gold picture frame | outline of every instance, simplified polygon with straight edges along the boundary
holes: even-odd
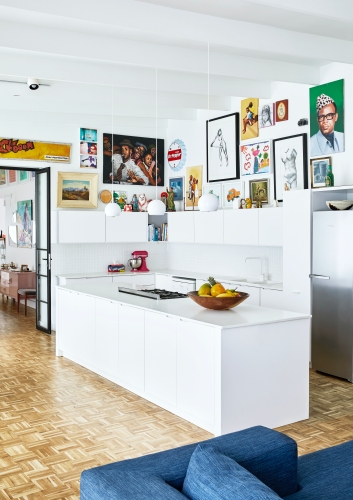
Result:
[[[249,181],[249,190],[250,198],[253,203],[256,203],[256,201],[260,201],[263,205],[269,203],[270,194],[269,191],[269,181],[268,177],[263,179],[255,179]]]
[[[63,172],[58,172],[57,193],[57,207],[64,208],[98,208],[98,173],[85,173]]]

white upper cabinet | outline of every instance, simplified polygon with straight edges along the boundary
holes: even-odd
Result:
[[[283,246],[283,208],[274,208],[272,209],[258,209],[259,225],[259,246]]]
[[[59,243],[101,243],[105,242],[105,213],[100,211],[77,211],[71,210],[69,211],[59,211],[58,216],[59,221],[58,236]]]
[[[241,245],[258,245],[259,243],[258,229],[259,225],[258,218],[259,209],[235,209],[231,210],[224,210],[224,244]]]
[[[148,216],[147,212],[123,212],[117,217],[106,217],[106,242],[143,242],[147,241]]]
[[[194,213],[185,211],[181,212],[168,212],[168,242],[175,242],[192,243],[195,241],[194,226]]]
[[[199,212],[201,211],[194,212],[195,236],[195,243],[223,244],[223,229],[224,225],[223,216],[223,210],[213,212]]]

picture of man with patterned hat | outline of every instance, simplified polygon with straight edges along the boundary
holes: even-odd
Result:
[[[315,104],[316,112],[316,124],[312,119],[311,127],[311,131],[315,130],[318,126],[319,130],[310,137],[310,156],[319,156],[330,155],[336,153],[344,152],[344,132],[337,131],[337,124],[338,120],[343,118],[338,111],[338,104],[332,95],[329,95],[329,86],[338,84],[344,81],[339,81],[319,87],[325,87],[326,92],[321,92],[316,98]],[[342,96],[339,100],[341,105],[342,113],[343,115],[343,82],[342,85]],[[314,97],[311,92],[311,99]],[[311,91],[316,90],[313,87]]]

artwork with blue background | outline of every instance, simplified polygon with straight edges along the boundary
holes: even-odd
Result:
[[[170,178],[169,181],[169,188],[172,188],[174,193],[174,201],[182,201],[183,199],[183,195],[184,191],[183,186],[183,177],[179,177],[177,178]]]

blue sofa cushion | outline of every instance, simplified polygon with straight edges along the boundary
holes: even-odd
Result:
[[[297,445],[295,441],[287,436],[276,431],[260,426],[250,428],[207,440],[203,443],[211,443],[216,446],[225,454],[237,462],[282,497],[289,495],[297,491]],[[197,445],[197,443],[133,459],[116,462],[84,471],[81,476],[80,493],[80,500],[100,499],[105,500],[105,492],[101,485],[109,484],[111,489],[117,491],[117,496],[112,498],[122,498],[129,490],[129,485],[125,479],[127,472],[134,474],[141,473],[158,477],[181,492],[190,458]],[[92,496],[93,491],[98,496]]]
[[[344,500],[353,499],[353,440],[349,442],[301,456],[298,460],[298,481],[300,490],[298,492],[286,497],[286,500]]]
[[[197,446],[191,458],[188,468],[182,491],[190,500],[277,500],[281,498],[278,495],[235,461],[221,453],[217,448],[209,444],[201,445]]]

